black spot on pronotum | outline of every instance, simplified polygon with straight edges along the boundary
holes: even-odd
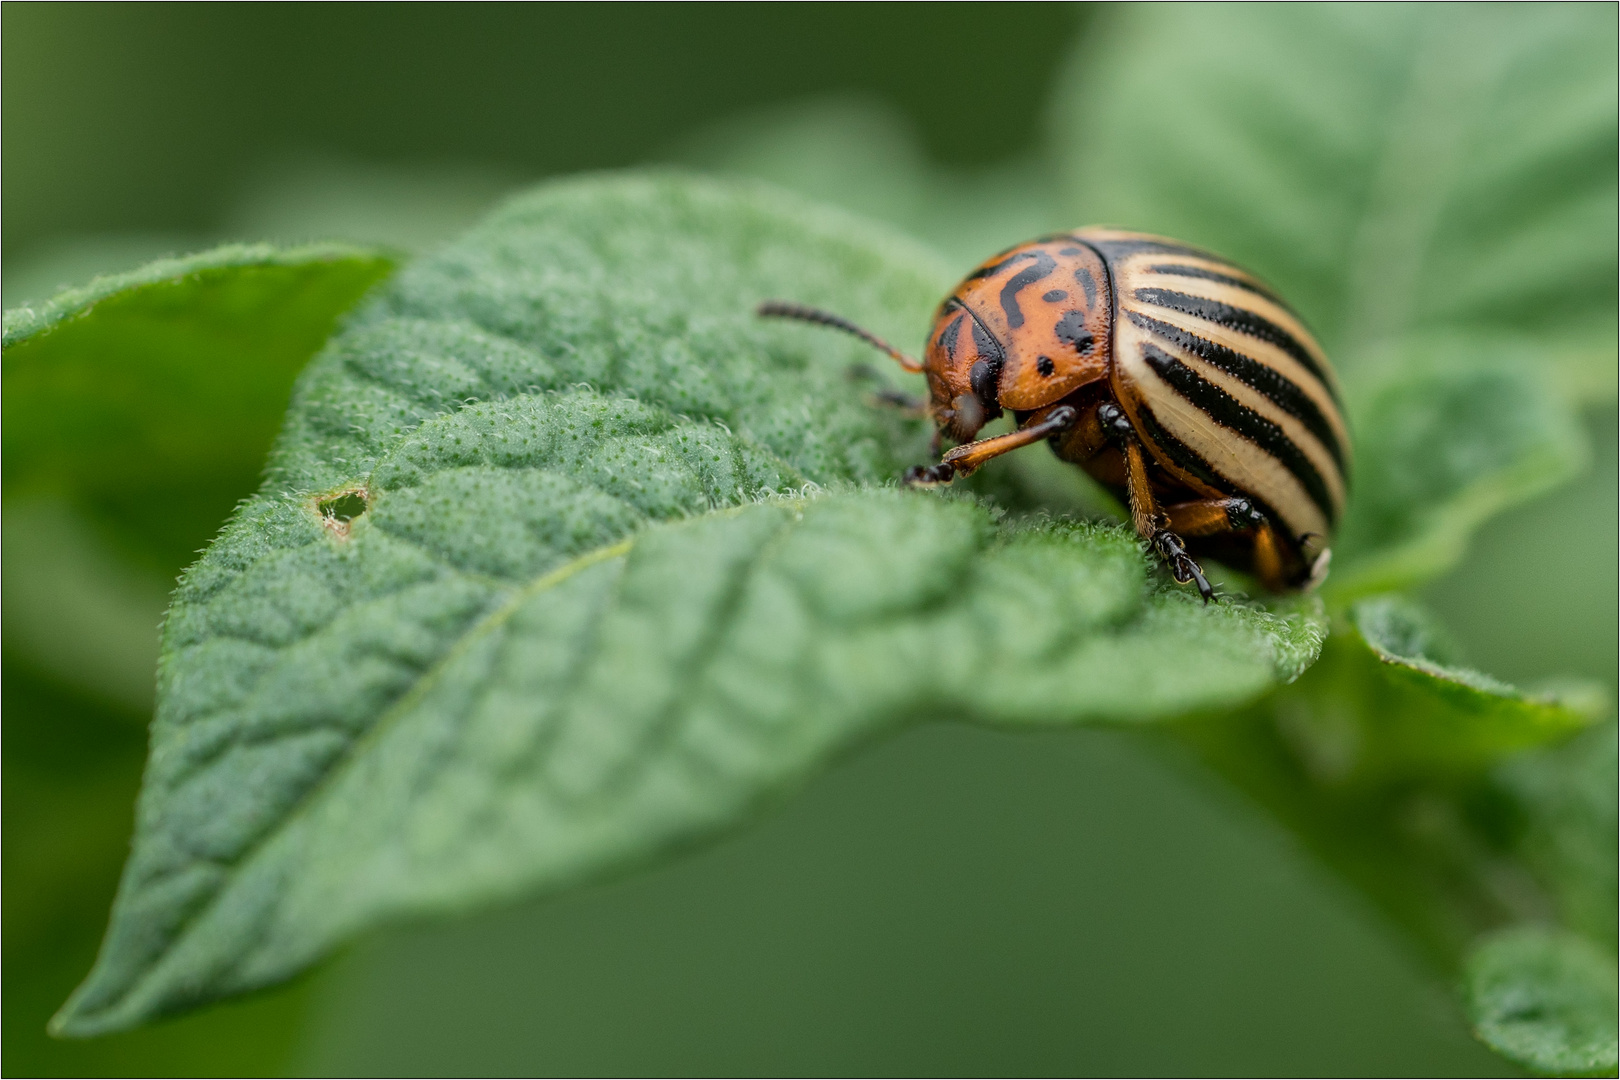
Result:
[[[1055,372],[1055,365],[1051,358],[1044,355],[1037,358],[1037,369],[1042,377],[1051,377]]]
[[[1068,294],[1065,290],[1055,289],[1047,292],[1042,296],[1042,300],[1048,303],[1056,303],[1068,298]]]
[[[1021,270],[1004,284],[1000,293],[1000,302],[1010,328],[1016,329],[1024,325],[1024,316],[1017,300],[1018,292],[1051,274],[1056,266],[1055,260],[1044,251],[1035,251],[1024,254],[1034,258],[1035,262]]]
[[[323,527],[337,539],[347,539],[352,522],[369,510],[369,493],[363,488],[349,488],[316,499],[314,507]]]
[[[1075,270],[1074,275],[1077,281],[1081,286],[1085,294],[1087,308],[1095,307],[1096,301],[1097,287],[1094,277],[1089,269],[1082,266]]]
[[[1084,313],[1077,311],[1071,311],[1064,314],[1055,327],[1055,333],[1059,340],[1073,347],[1077,353],[1083,354],[1090,350],[1095,340],[1093,335],[1086,329]]]

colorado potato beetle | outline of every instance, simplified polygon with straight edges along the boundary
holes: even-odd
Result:
[[[995,255],[971,273],[940,305],[920,363],[875,335],[835,315],[788,301],[766,301],[760,315],[809,321],[854,334],[928,380],[928,401],[915,403],[936,423],[936,452],[942,438],[957,443],[936,464],[912,467],[904,477],[909,484],[934,486],[968,474],[998,455],[1045,440],[1060,459],[1077,464],[1127,502],[1135,529],[1181,584],[1195,583],[1206,602],[1214,593],[1194,554],[1207,554],[1253,573],[1269,589],[1311,588],[1326,575],[1331,535],[1346,500],[1350,446],[1335,376],[1319,344],[1288,304],[1255,276],[1216,256],[1163,237],[1092,227],[1031,241]],[[1007,412],[1017,423],[1013,432],[975,441],[984,425]]]

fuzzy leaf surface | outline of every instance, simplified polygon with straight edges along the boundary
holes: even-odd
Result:
[[[186,257],[160,260],[130,273],[103,277],[40,304],[6,312],[4,336],[4,477],[8,498],[30,493],[66,497],[89,510],[150,562],[166,568],[191,562],[198,537],[211,535],[235,501],[256,488],[295,377],[331,333],[338,318],[394,266],[390,257],[376,251],[332,244],[289,249],[234,245]]]
[[[1469,1018],[1480,1039],[1514,1062],[1545,1075],[1613,1075],[1617,1067],[1616,999],[1616,969],[1612,958],[1578,935],[1524,926],[1487,937],[1469,957],[1463,984]]]
[[[860,346],[812,328],[761,323],[751,310],[770,295],[830,306],[902,341],[918,332],[949,278],[925,251],[862,223],[760,188],[665,177],[596,179],[548,187],[516,200],[446,251],[406,269],[346,326],[300,381],[267,484],[184,579],[165,628],[157,710],[134,847],[100,961],[56,1022],[69,1035],[113,1030],[291,976],[351,934],[380,922],[561,889],[739,824],[843,751],[907,722],[940,716],[1006,724],[1146,721],[1249,701],[1306,669],[1325,631],[1315,603],[1203,605],[1170,583],[1120,526],[1006,522],[978,501],[887,487],[897,470],[926,453],[921,426],[873,406],[844,375]]]

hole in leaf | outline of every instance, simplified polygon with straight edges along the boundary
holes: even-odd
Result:
[[[340,540],[348,538],[351,523],[369,509],[368,492],[363,488],[350,488],[319,498],[314,505],[323,527]]]

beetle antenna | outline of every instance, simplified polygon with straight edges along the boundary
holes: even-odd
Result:
[[[830,327],[852,335],[879,349],[897,362],[904,369],[911,372],[923,371],[923,364],[903,353],[878,336],[837,315],[815,308],[789,301],[766,300],[757,307],[756,314],[763,317],[793,319]]]

